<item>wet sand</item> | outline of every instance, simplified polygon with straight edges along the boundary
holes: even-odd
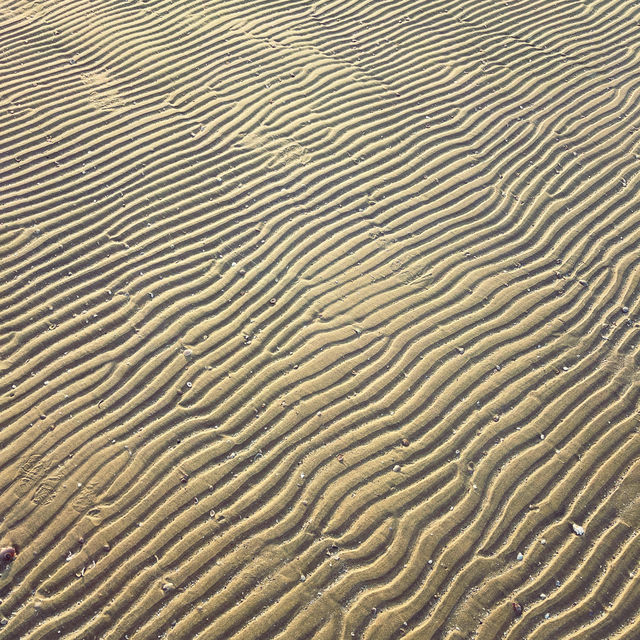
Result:
[[[640,14],[635,2],[276,2],[75,0],[1,1],[0,18],[0,546],[15,546],[18,557],[0,566],[0,639],[208,640],[319,639],[631,639],[640,637],[640,86]]]

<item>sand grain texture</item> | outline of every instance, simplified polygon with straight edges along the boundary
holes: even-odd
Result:
[[[640,637],[640,77],[640,8],[635,1],[332,1],[0,0],[0,505],[0,545],[18,545],[17,560],[0,570],[0,639],[260,639],[631,639]]]

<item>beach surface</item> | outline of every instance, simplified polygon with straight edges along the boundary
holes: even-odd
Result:
[[[640,638],[640,8],[630,1],[453,1],[0,0],[0,546],[17,550],[0,557],[0,640],[387,640],[631,640]]]

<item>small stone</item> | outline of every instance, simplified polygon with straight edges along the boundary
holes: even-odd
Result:
[[[517,555],[517,559],[518,561],[522,561],[524,558],[523,554],[520,551]]]
[[[464,349],[463,347],[457,347],[457,351],[461,354],[463,354],[465,350]]]
[[[629,312],[629,308],[627,306],[623,306],[622,308],[622,312],[626,314],[627,313]]]
[[[581,526],[574,523],[573,522],[572,526],[574,533],[579,536],[583,536],[585,532],[584,528]]]
[[[271,298],[269,302],[270,302],[271,305],[275,305],[277,301],[276,298]]]
[[[546,539],[544,538],[543,537],[540,541],[540,542],[542,545],[546,545]]]
[[[546,599],[547,595],[545,593],[541,593],[539,597],[543,600]]]
[[[8,619],[4,617],[3,616],[0,620],[0,625],[5,626],[8,624]]]
[[[546,613],[545,613],[544,617],[545,619],[549,619],[550,615],[548,612]]]
[[[187,358],[191,357],[192,353],[192,350],[190,349],[185,349],[183,352],[184,357]]]
[[[168,581],[162,585],[162,589],[165,593],[167,592],[171,592],[175,590],[175,586],[172,582]]]
[[[401,470],[401,469],[400,465],[396,464],[395,466],[394,464],[393,471],[396,472],[400,472]]]
[[[406,447],[408,447],[410,443],[408,439],[407,438],[403,438],[401,441],[402,445]]]
[[[303,575],[301,575],[300,580],[301,582],[305,582],[306,581],[306,577],[303,573]]]

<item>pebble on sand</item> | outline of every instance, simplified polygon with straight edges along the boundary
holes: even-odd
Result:
[[[520,551],[517,555],[517,559],[518,561],[522,561],[524,558],[523,554]]]
[[[401,470],[401,469],[400,465],[396,464],[395,466],[394,464],[393,471],[396,472],[400,472]]]
[[[165,592],[171,592],[175,590],[175,586],[172,582],[168,581],[162,585],[162,590]]]
[[[583,536],[585,532],[584,528],[576,523],[572,523],[572,527],[575,534],[579,536]]]

